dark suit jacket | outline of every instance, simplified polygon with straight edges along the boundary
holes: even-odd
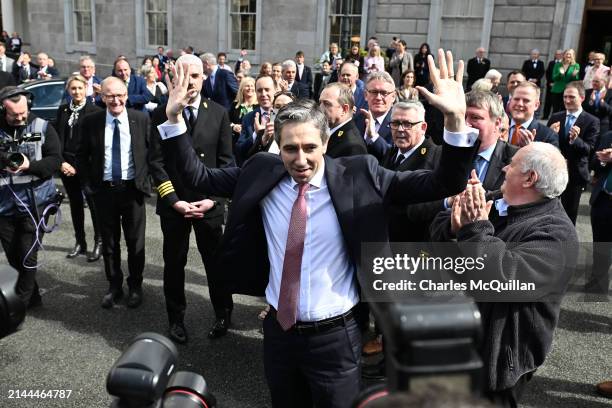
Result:
[[[6,72],[0,71],[0,89],[1,89],[7,86],[16,86],[17,84],[14,77],[10,73]]]
[[[240,166],[248,158],[248,154],[254,143],[253,134],[255,130],[254,127],[255,113],[259,113],[261,118],[261,108],[257,107],[243,117],[242,122],[242,129],[234,150],[236,157],[236,163]]]
[[[202,91],[202,95],[223,106],[228,112],[230,111],[238,90],[238,83],[233,73],[224,69],[218,68],[215,74],[214,90],[211,84],[211,80],[209,76],[204,83]]]
[[[360,108],[361,109],[368,109],[368,105],[365,96],[365,85],[362,81],[358,80],[356,84],[356,88],[353,94],[354,101],[354,105],[358,112]],[[330,82],[332,82],[330,78]]]
[[[289,90],[292,93],[297,97],[295,98],[310,98],[310,92],[307,88],[305,84],[297,81],[297,79],[296,79]]]
[[[550,89],[552,87],[553,79],[552,80],[554,67],[556,63],[556,62],[553,58],[548,64],[545,73],[546,80],[547,82],[546,87],[547,85],[547,89]]]
[[[608,194],[602,191],[605,182],[609,174],[612,170],[612,162],[604,166],[603,167],[595,155],[592,160],[591,166],[594,170],[594,181],[590,199],[590,203],[592,206],[600,194]],[[595,150],[597,151],[612,147],[612,131],[602,134]]]
[[[467,61],[467,70],[468,78],[466,86],[467,90],[471,89],[471,85],[477,80],[483,78],[490,68],[490,62],[487,58],[483,58],[480,64],[478,63],[478,59],[475,57]]]
[[[566,110],[552,114],[548,122],[548,126],[556,122],[560,122],[559,139],[559,144],[561,152],[567,161],[569,176],[569,183],[573,183],[586,184],[590,181],[589,164],[591,154],[594,150],[596,144],[599,137],[599,120],[594,116],[584,111],[580,114],[573,125],[580,128],[580,134],[575,140],[573,144],[569,144],[568,138],[566,134],[565,124],[566,120]]]
[[[536,129],[535,141],[546,142],[551,144],[559,148],[559,141],[560,137],[553,131],[547,126],[541,124],[538,120],[534,119],[530,124],[528,130]]]
[[[391,205],[388,212],[389,239],[393,242],[424,242],[427,238],[430,223],[438,212],[443,209],[442,204],[438,200],[431,202],[407,205]],[[442,147],[434,144],[430,137],[426,137],[420,147],[408,158],[404,160],[396,170],[401,172],[419,170],[433,170],[439,162]],[[398,147],[392,147],[387,152],[381,161],[381,165],[386,168],[393,170],[394,165],[398,152]]]
[[[145,105],[152,100],[153,96],[149,91],[146,86],[146,81],[141,77],[135,75],[131,75],[128,84],[128,100],[125,107],[141,111],[145,111],[144,105]]]
[[[299,70],[296,66],[296,81],[302,84],[307,93],[304,97],[311,98],[313,97],[313,77],[311,69],[309,66],[304,65],[303,74],[300,78],[299,74]]]
[[[326,155],[333,158],[363,154],[367,154],[368,152],[362,135],[356,127],[352,119],[330,135],[328,142]]]
[[[313,95],[315,100],[318,101],[319,99],[320,94],[324,88],[329,82],[331,78],[331,74],[324,77],[321,73],[316,73],[314,79],[314,95]]]
[[[379,128],[378,133],[380,137],[374,142],[367,145],[368,153],[371,154],[381,161],[387,151],[393,144],[389,123],[391,118],[391,110],[388,111]],[[365,134],[365,116],[359,112],[354,117],[355,126],[356,126],[362,138]]]
[[[89,137],[89,134],[82,134],[82,126],[87,115],[100,111],[100,108],[88,100],[85,106],[79,114],[76,125],[73,128],[71,134],[68,123],[71,113],[69,108],[69,104],[63,104],[58,108],[56,120],[54,127],[56,128],[60,142],[60,151],[62,155],[62,161],[67,162],[73,166],[76,166],[76,158],[81,142],[81,137]]]
[[[24,68],[19,66],[15,63],[13,66],[13,75],[17,83],[20,84],[27,80],[32,79],[37,79],[37,73],[38,71],[36,67],[31,64],[29,66],[29,76],[26,72]]]
[[[600,100],[599,106],[595,106],[595,104],[591,101],[591,97],[594,91],[593,88],[585,91],[585,99],[582,105],[583,110],[597,117],[600,121],[600,134],[602,135],[606,133],[609,129],[609,125],[610,115],[612,115],[612,92],[607,92],[604,98]]]
[[[348,255],[356,267],[359,280],[366,274],[371,274],[371,269],[361,272],[361,242],[380,242],[384,247],[388,241],[386,208],[389,203],[407,204],[419,201],[428,201],[457,193],[465,188],[465,175],[470,165],[475,148],[460,148],[444,145],[440,160],[441,164],[435,172],[394,172],[383,168],[373,157],[366,155],[346,157],[335,159],[325,157],[325,177],[342,232]],[[269,259],[260,203],[287,173],[279,155],[259,153],[254,156],[241,168],[211,169],[205,168],[192,148],[187,135],[183,135],[164,141],[164,148],[181,166],[180,171],[186,184],[198,191],[221,196],[233,197],[225,233],[217,253],[217,263],[222,266],[224,283],[230,292],[263,296],[269,277]]]
[[[536,79],[536,83],[539,87],[541,84],[541,80],[545,73],[544,62],[538,59],[535,68],[531,59],[529,59],[524,61],[521,71],[525,74],[527,80],[532,79]]]
[[[46,73],[50,75],[52,76],[50,77],[56,78],[60,76],[60,74],[58,70],[54,67],[50,67],[48,66],[46,70]],[[37,67],[38,72],[36,73],[40,72],[40,67]]]
[[[165,112],[166,104],[157,107],[153,112],[151,120],[151,141],[149,151],[149,166],[155,187],[158,191],[157,207],[156,211],[159,216],[184,217],[173,209],[171,205],[180,200],[190,202],[202,200],[209,197],[186,188],[178,172],[176,162],[165,158],[162,153],[161,140],[157,126],[168,120]],[[194,129],[190,129],[191,142],[199,160],[210,168],[226,167],[234,164],[230,124],[227,111],[220,105],[212,101],[202,98],[198,111],[198,114]],[[211,198],[219,203],[214,209],[205,213],[204,218],[210,218],[224,215],[225,200],[221,199]],[[163,185],[165,193],[168,188],[168,180],[173,191],[161,198],[159,191]]]
[[[82,134],[89,137],[82,137],[80,146],[77,155],[77,170],[80,174],[82,183],[86,192],[95,194],[102,187],[104,171],[104,138],[106,118],[106,109],[89,115],[81,127]],[[132,109],[127,109],[131,139],[132,156],[134,165],[134,179],[135,187],[144,194],[148,195],[150,191],[148,168],[147,153],[149,142],[150,124],[149,115]]]

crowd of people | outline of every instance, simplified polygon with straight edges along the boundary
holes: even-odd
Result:
[[[455,240],[469,242],[578,242],[575,226],[582,192],[591,184],[591,220],[594,242],[612,242],[612,152],[610,72],[603,53],[592,52],[585,67],[576,63],[574,50],[558,51],[547,67],[534,49],[521,68],[507,73],[504,91],[502,74],[492,66],[481,46],[465,65],[467,84],[463,85],[464,63],[454,64],[451,53],[432,53],[424,43],[413,57],[404,40],[396,38],[386,49],[374,38],[369,38],[364,51],[355,43],[345,55],[334,42],[311,69],[302,50],[282,62],[263,62],[255,73],[244,49],[232,68],[225,53],[196,53],[188,46],[176,57],[161,47],[134,70],[125,56],[117,56],[111,77],[98,79],[92,57],[81,56],[78,70],[66,80],[66,103],[59,108],[55,125],[44,126],[43,138],[19,166],[2,169],[2,177],[11,180],[0,187],[0,238],[12,266],[20,271],[19,294],[31,308],[42,305],[35,277],[37,244],[43,236],[27,224],[43,218],[50,196],[21,193],[14,185],[46,185],[58,172],[69,199],[76,244],[66,257],[86,256],[91,263],[102,258],[109,287],[100,304],[108,310],[124,297],[120,242],[122,228],[127,249],[127,307],[136,308],[143,302],[142,284],[145,266],[145,199],[154,188],[163,237],[164,291],[171,340],[187,343],[185,269],[192,228],[206,272],[215,317],[207,337],[222,338],[231,326],[232,294],[264,296],[269,306],[263,312],[265,373],[274,407],[346,407],[359,390],[361,378],[384,378],[385,362],[362,366],[361,355],[383,353],[384,339],[376,326],[374,338],[362,345],[362,335],[370,331],[370,314],[358,288],[363,276],[360,267],[361,242],[414,242]],[[558,302],[522,302],[479,305],[484,327],[483,353],[487,382],[486,397],[501,406],[516,406],[523,389],[548,354],[559,313]],[[29,93],[10,85],[59,76],[46,52],[38,53],[35,65],[25,51],[14,61],[5,54],[17,34],[0,43],[0,68],[14,79],[0,91],[4,115],[0,119],[3,137],[38,124],[29,110]],[[593,253],[593,268],[585,289],[602,297],[608,294],[612,249],[606,245]],[[553,279],[556,271],[572,258],[551,253],[532,274]],[[504,268],[525,268],[529,254],[509,247],[499,261]],[[88,206],[94,227],[93,248],[89,252],[83,223]],[[24,205],[3,205],[15,197]]]

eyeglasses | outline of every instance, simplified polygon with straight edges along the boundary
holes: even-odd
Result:
[[[108,100],[121,99],[126,97],[128,95],[125,93],[123,94],[104,94],[104,98]]]
[[[401,121],[397,120],[399,121],[393,121],[389,122],[389,127],[394,130],[399,130],[400,126],[405,130],[410,130],[415,126],[418,124],[424,122],[422,121],[413,122],[407,121]]]
[[[395,91],[374,90],[366,90],[369,94],[375,97],[380,96],[384,98],[385,98],[390,95],[395,94]]]

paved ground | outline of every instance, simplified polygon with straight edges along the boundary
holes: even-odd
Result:
[[[19,332],[0,341],[0,407],[107,407],[111,400],[104,389],[108,370],[134,336],[145,331],[165,333],[167,326],[162,289],[161,231],[152,205],[147,206],[147,260],[144,285],[145,303],[138,310],[130,310],[122,305],[109,311],[100,308],[99,303],[107,287],[101,263],[88,264],[83,257],[67,261],[63,255],[74,245],[70,224],[68,204],[63,205],[64,224],[60,230],[45,237],[45,250],[40,257],[39,281],[44,290],[44,307],[31,313]],[[264,303],[259,299],[235,296],[234,328],[224,339],[209,341],[205,336],[212,317],[204,274],[192,239],[187,278],[188,308],[186,322],[190,335],[190,345],[179,347],[180,356],[179,369],[197,372],[206,378],[221,407],[239,408],[271,406],[263,377],[262,354],[262,339],[257,315]],[[610,303],[585,303],[578,285],[574,285],[564,303],[559,327],[556,332],[553,352],[532,382],[524,399],[523,407],[610,407],[612,401],[597,397],[593,391],[593,384],[607,378],[612,380],[612,307]],[[71,389],[70,399],[40,400],[8,399],[9,390]],[[579,224],[581,240],[591,241],[585,199]]]

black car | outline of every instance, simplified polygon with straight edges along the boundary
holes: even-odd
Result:
[[[65,85],[66,79],[59,78],[57,79],[35,80],[20,85],[18,86],[31,92],[34,96],[32,102],[32,106],[31,111],[37,116],[48,121],[53,124],[55,123],[58,108],[64,102],[65,90]]]

